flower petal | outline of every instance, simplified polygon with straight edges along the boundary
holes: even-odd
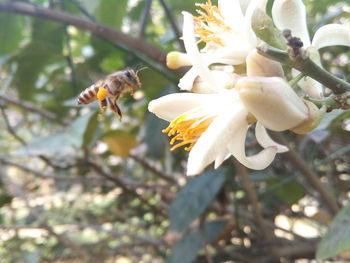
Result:
[[[258,121],[256,124],[255,131],[256,138],[258,142],[261,146],[265,148],[270,147],[272,146],[277,147],[277,153],[281,153],[289,151],[288,147],[285,146],[277,143],[271,139],[271,138],[268,134],[264,126]]]
[[[232,136],[230,141],[228,141],[228,147],[234,157],[241,163],[248,168],[256,170],[260,170],[264,169],[269,166],[274,159],[277,152],[277,147],[268,147],[261,151],[257,154],[247,157],[245,153],[245,141],[248,128],[248,125],[245,119],[241,119],[236,121],[236,127],[235,132]]]
[[[233,138],[238,129],[241,125],[237,123],[237,120],[243,122],[243,124],[247,126],[245,118],[248,113],[242,104],[237,102],[234,107],[229,107],[226,112],[218,116],[201,136],[196,143],[190,152],[188,160],[187,171],[187,175],[195,175],[201,173],[205,167],[215,160],[216,160],[217,164],[221,163],[227,155],[227,142]]]
[[[275,24],[280,30],[289,29],[292,31],[292,35],[300,38],[304,44],[304,48],[310,46],[310,39],[309,34],[307,29],[305,4],[303,4],[302,0],[275,0],[272,9],[272,14],[273,20]]]
[[[148,106],[148,110],[156,115],[160,118],[165,120],[170,121],[187,111],[188,111],[196,107],[204,104],[209,103],[216,99],[218,95],[214,94],[205,94],[183,93],[179,93],[175,94],[170,94],[157,99],[150,102]]]
[[[184,16],[183,29],[183,39],[185,48],[190,60],[192,63],[193,67],[195,67],[198,73],[210,86],[214,86],[214,82],[211,77],[210,71],[208,67],[198,49],[197,43],[195,37],[194,21],[192,16],[190,13],[186,12],[182,12],[183,16]]]
[[[181,90],[191,91],[193,85],[195,80],[198,75],[198,74],[197,70],[193,67],[192,68],[188,70],[185,74],[180,80],[178,86]]]
[[[256,118],[259,121],[266,127],[271,130],[278,131],[282,131],[296,127],[306,120],[308,116],[308,109],[306,106],[285,80],[275,77],[246,77],[239,80],[238,81],[235,87],[242,101],[246,107]]]
[[[283,78],[284,76],[284,72],[282,67],[280,63],[262,56],[262,55],[258,54],[256,48],[249,53],[249,54],[246,59],[247,71],[247,75],[250,76],[256,76],[275,77],[279,77]]]
[[[323,26],[317,30],[313,38],[312,42],[312,46],[313,46],[318,49],[328,46],[340,45],[345,46],[350,46],[350,28],[347,26],[339,24],[329,24],[324,26]]]

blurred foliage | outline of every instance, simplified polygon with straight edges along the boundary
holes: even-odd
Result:
[[[147,105],[150,100],[177,90],[175,81],[167,77],[166,68],[149,68],[139,73],[143,89],[119,99],[123,117],[122,123],[109,111],[102,116],[98,115],[97,103],[77,107],[76,98],[79,93],[97,80],[114,71],[128,67],[137,68],[145,65],[135,53],[126,51],[111,43],[76,27],[42,19],[1,11],[0,16],[0,107],[1,111],[0,130],[0,262],[23,262],[27,263],[48,262],[225,262],[271,262],[268,240],[264,240],[248,199],[236,174],[236,168],[231,159],[226,161],[223,169],[215,170],[211,167],[204,173],[194,178],[188,178],[183,174],[187,153],[181,150],[169,152],[168,138],[161,132],[167,124],[147,112]],[[294,245],[313,244],[313,249],[305,253],[283,256],[288,262],[300,258],[315,258],[315,247],[325,233],[316,256],[323,259],[337,256],[341,260],[350,260],[350,255],[343,252],[350,250],[349,229],[349,205],[345,206],[325,232],[332,218],[321,198],[290,162],[283,155],[277,157],[272,166],[262,172],[250,172],[249,177],[258,195],[260,208],[269,228],[276,233],[276,243],[294,250]],[[349,111],[334,111],[329,113],[316,130],[304,136],[284,133],[291,145],[342,205],[350,196]],[[146,0],[55,0],[31,0],[23,1],[101,23],[135,37],[139,34]],[[179,49],[179,43],[160,2],[153,0],[143,39],[167,52]],[[305,1],[309,12],[309,26],[311,33],[320,25],[346,19],[349,25],[349,12],[344,11],[344,1],[332,0]],[[350,80],[349,48],[333,47],[321,50],[325,68]],[[181,10],[195,12],[195,1],[168,0],[167,3],[181,30]],[[256,152],[256,144],[251,142],[248,152]],[[285,218],[283,225],[278,221]]]

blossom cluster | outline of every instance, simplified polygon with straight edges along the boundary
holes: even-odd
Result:
[[[172,150],[183,146],[189,153],[187,175],[195,175],[201,173],[213,161],[216,169],[231,155],[248,168],[260,170],[269,166],[274,159],[276,154],[288,151],[287,147],[272,140],[266,129],[277,131],[291,130],[297,133],[306,133],[316,126],[322,115],[320,110],[312,103],[299,96],[287,82],[281,64],[257,54],[256,47],[262,41],[256,35],[252,27],[252,20],[257,10],[265,12],[266,0],[241,1],[237,0],[219,0],[217,7],[209,0],[204,4],[198,4],[197,17],[183,11],[183,39],[186,53],[170,52],[167,58],[168,67],[174,69],[185,66],[191,67],[179,82],[179,88],[185,92],[167,95],[150,102],[148,109],[160,118],[170,122],[169,126],[162,131],[171,137]],[[275,26],[280,30],[289,29],[303,41],[305,47],[318,56],[317,50],[323,47],[333,45],[350,45],[350,29],[343,25],[333,24],[321,27],[315,34],[311,42],[307,31],[305,7],[301,0],[275,0],[272,9],[272,16]],[[255,155],[246,156],[245,144],[248,128],[255,123],[256,139],[263,149]],[[309,77],[297,83],[310,98],[322,98],[321,84]],[[199,45],[205,45],[200,50]]]

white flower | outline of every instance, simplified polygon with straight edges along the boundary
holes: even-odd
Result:
[[[256,8],[265,8],[266,0],[260,0],[250,1],[245,14],[241,8],[240,1],[236,0],[219,0],[218,7],[212,5],[210,0],[205,4],[198,4],[204,11],[198,10],[199,16],[194,18],[190,13],[183,12],[184,17],[183,28],[183,37],[186,53],[172,52],[167,56],[168,65],[172,68],[188,65],[194,65],[179,82],[179,87],[183,90],[191,90],[195,79],[200,76],[209,88],[205,92],[207,93],[216,92],[223,88],[227,88],[225,78],[222,82],[222,71],[219,77],[214,74],[208,74],[210,64],[218,63],[232,66],[245,63],[247,57],[250,52],[255,49],[258,41],[251,27],[251,19],[253,12]],[[199,36],[199,40],[206,43],[205,47],[199,52],[195,35]],[[232,79],[234,74],[226,71],[227,78]]]
[[[184,146],[186,150],[190,151],[188,160],[187,171],[187,175],[195,175],[201,172],[208,165],[214,161],[216,169],[228,156],[232,155],[240,162],[247,167],[255,170],[265,169],[273,160],[277,152],[284,152],[288,150],[285,146],[275,143],[268,135],[264,127],[258,121],[255,131],[257,140],[264,150],[255,155],[247,157],[245,151],[245,141],[248,128],[255,119],[251,116],[246,108],[243,104],[235,90],[231,90],[214,94],[205,94],[187,93],[171,94],[160,98],[150,102],[149,107],[149,111],[153,112],[159,117],[170,122],[169,127],[162,131],[173,137],[170,144],[174,145],[171,150]]]
[[[339,45],[350,46],[350,28],[347,26],[339,24],[330,24],[320,27],[315,33],[311,42],[307,28],[305,4],[300,0],[275,0],[272,9],[272,15],[274,23],[280,30],[289,29],[292,31],[293,36],[299,37],[312,56],[315,54],[319,56],[317,50],[327,46]],[[314,98],[320,98],[322,91],[322,85],[318,82],[310,78],[307,78],[299,82],[300,87],[310,96]]]

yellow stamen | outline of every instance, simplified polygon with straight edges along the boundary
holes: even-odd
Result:
[[[108,92],[106,88],[99,88],[99,89],[96,96],[97,96],[98,100],[100,100],[100,101],[105,99],[108,95]]]
[[[169,144],[174,146],[170,150],[172,151],[182,146],[189,145],[183,149],[187,150],[185,151],[190,151],[197,141],[202,134],[206,131],[208,127],[212,122],[215,116],[207,116],[203,115],[193,116],[199,111],[192,111],[181,115],[176,118],[171,122],[167,128],[161,131],[169,136],[173,136]],[[179,142],[176,144],[174,143]]]
[[[199,16],[194,18],[196,25],[195,30],[196,34],[200,37],[200,42],[204,42],[206,43],[213,42],[218,45],[223,46],[224,44],[222,40],[216,33],[214,30],[215,27],[221,28],[224,30],[230,30],[231,28],[225,23],[222,15],[218,7],[212,4],[210,0],[204,4],[195,4],[204,10],[196,10]]]

